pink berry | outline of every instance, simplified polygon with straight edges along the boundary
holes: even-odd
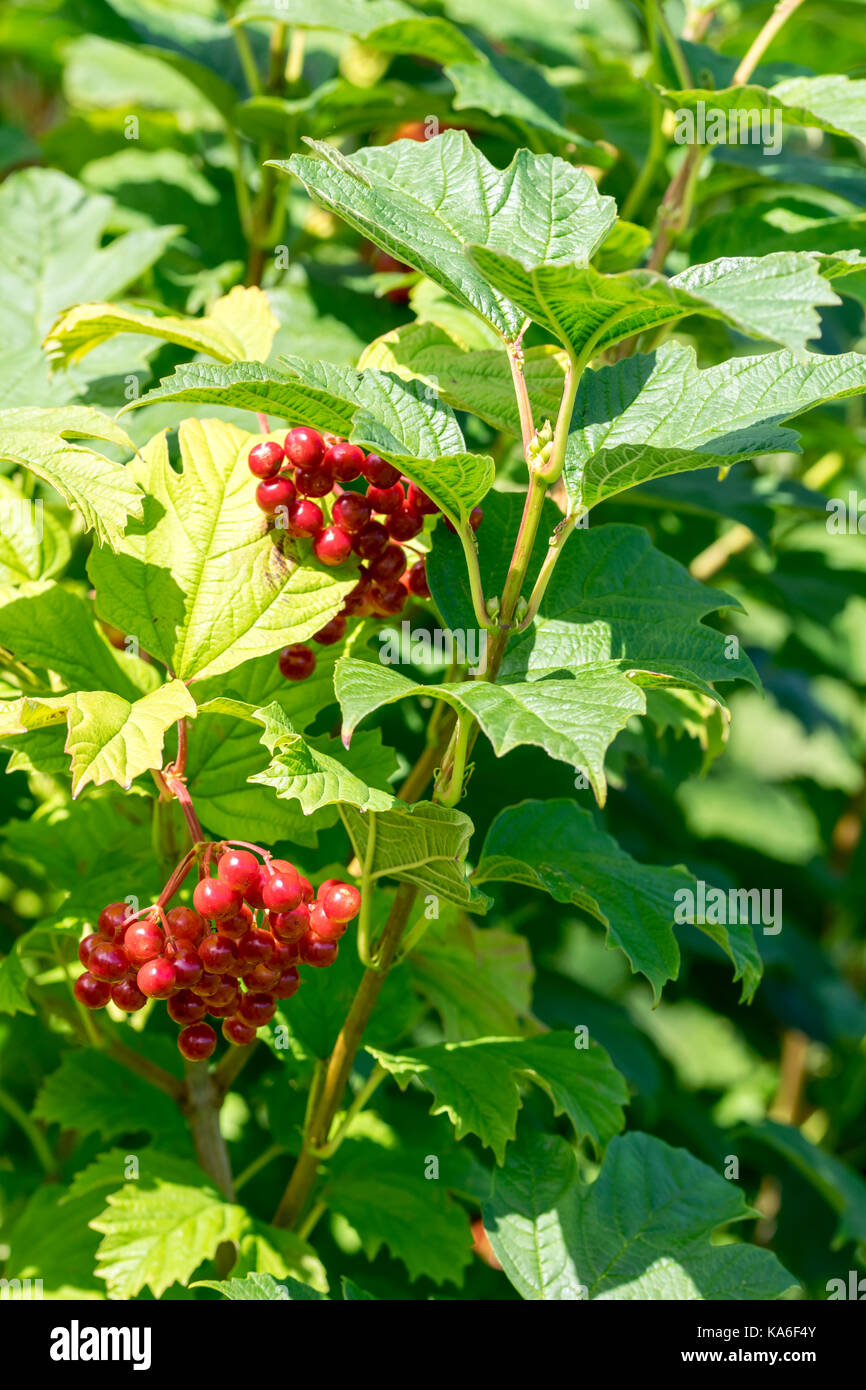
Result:
[[[174,1022],[181,1024],[189,1024],[197,1022],[204,1018],[206,1011],[205,1001],[188,989],[181,989],[168,1000],[167,1007],[167,1012]]]
[[[263,895],[265,906],[272,912],[287,913],[298,907],[302,900],[302,891],[299,875],[293,869],[289,870],[279,870],[270,874],[263,885]]]
[[[279,1000],[284,1000],[289,998],[297,992],[300,984],[300,976],[298,971],[293,965],[283,969],[277,982],[272,991],[275,998]]]
[[[243,894],[257,879],[259,868],[259,861],[251,852],[241,849],[228,849],[221,855],[217,865],[217,874],[220,881]]]
[[[285,454],[281,445],[275,441],[263,441],[252,448],[248,456],[248,465],[252,473],[258,478],[264,480],[274,478],[279,471],[285,459]]]
[[[287,680],[298,681],[306,679],[311,676],[315,668],[316,660],[314,652],[309,647],[299,643],[286,647],[279,653],[278,664],[280,672]]]
[[[272,932],[279,942],[297,942],[305,932],[309,924],[309,909],[306,904],[302,903],[292,910],[284,913],[270,913],[268,920]]]
[[[243,982],[248,991],[254,992],[259,991],[272,991],[274,986],[278,983],[282,972],[282,967],[271,964],[259,964],[242,976]]]
[[[134,979],[126,978],[111,985],[111,999],[117,1008],[126,1013],[138,1012],[147,1002],[146,996],[142,993]]]
[[[220,933],[216,933],[205,937],[199,946],[198,954],[204,969],[210,973],[221,975],[230,971],[237,961],[237,951],[234,940]]]
[[[196,943],[204,932],[205,922],[203,918],[191,908],[183,905],[179,905],[171,909],[166,915],[170,936],[174,939],[192,943]]]
[[[389,532],[381,522],[370,520],[354,538],[354,549],[361,558],[371,560],[380,555],[386,548],[389,542]]]
[[[323,459],[323,464],[331,469],[335,479],[342,483],[354,480],[360,475],[364,462],[364,455],[362,450],[357,446],[344,441],[338,441],[328,448]]]
[[[253,915],[251,910],[244,902],[237,914],[231,917],[220,919],[219,929],[220,933],[236,941],[253,925]],[[258,883],[258,873],[255,885],[251,885],[246,891],[251,892]]]
[[[421,490],[414,482],[410,482],[408,491],[407,502],[409,507],[422,514],[437,514],[440,509],[437,503]]]
[[[193,992],[206,999],[210,999],[221,989],[225,982],[223,976],[209,972],[203,972],[198,981],[192,986]]]
[[[200,956],[192,943],[182,941],[170,944],[166,951],[166,955],[173,965],[175,970],[175,982],[178,987],[185,988],[193,988],[201,981],[203,973],[203,968]]]
[[[290,505],[288,513],[288,529],[289,535],[295,538],[313,538],[319,533],[323,526],[324,518],[321,508],[315,503],[305,497],[301,497]]]
[[[346,630],[346,617],[339,613],[327,623],[318,632],[314,634],[312,640],[321,645],[331,645],[341,640]]]
[[[401,476],[398,470],[375,454],[368,454],[363,466],[363,473],[368,482],[379,488],[388,488],[399,482]]]
[[[109,938],[99,933],[92,933],[84,938],[80,943],[78,949],[78,957],[81,963],[86,969],[88,965],[90,955],[97,946],[104,944],[109,944]]]
[[[392,513],[402,506],[405,500],[405,493],[402,485],[399,481],[386,489],[369,485],[366,491],[366,495],[371,504],[373,511],[380,514],[388,514]]]
[[[107,981],[97,978],[86,971],[76,979],[73,988],[74,997],[86,1008],[94,1010],[104,1007],[108,1002],[111,995],[112,985]]]
[[[328,916],[320,902],[311,907],[309,929],[318,939],[326,941],[338,941],[344,934],[347,928],[347,923],[337,921]]]
[[[298,426],[290,431],[285,438],[285,454],[290,463],[300,468],[310,468],[320,463],[325,453],[325,442],[317,430],[304,426]]]
[[[182,1029],[177,1040],[178,1049],[186,1060],[195,1061],[205,1060],[212,1055],[216,1045],[216,1035],[213,1029],[209,1024],[202,1022],[193,1023]]]
[[[147,962],[141,966],[137,974],[137,984],[142,993],[149,998],[166,999],[173,993],[177,983],[174,965],[167,957],[161,956]]]
[[[369,573],[374,582],[379,583],[399,579],[406,569],[407,562],[405,553],[400,545],[390,544],[370,564]]]
[[[193,893],[193,903],[196,910],[205,918],[212,919],[233,916],[239,911],[242,901],[241,893],[218,879],[206,878],[199,881]]]
[[[416,536],[423,528],[423,518],[421,514],[406,503],[389,516],[386,524],[388,533],[392,539],[402,542],[410,540]]]
[[[122,940],[126,927],[128,919],[133,913],[129,905],[126,901],[109,904],[99,913],[96,931],[110,940],[118,941]]]
[[[157,922],[145,919],[135,922],[127,928],[124,937],[124,947],[131,962],[139,966],[163,953],[165,943],[163,932]]]
[[[314,541],[313,548],[315,554],[321,563],[331,567],[339,565],[346,561],[352,550],[352,538],[347,532],[338,526],[327,526],[319,534]]]
[[[87,968],[90,974],[101,980],[113,983],[122,979],[128,971],[130,962],[129,957],[123,947],[114,942],[105,942],[97,945],[90,951]]]
[[[324,968],[331,965],[337,958],[339,948],[337,941],[324,941],[310,931],[302,939],[300,944],[302,961],[307,964],[316,968]]]
[[[431,595],[427,580],[425,560],[421,559],[411,566],[407,578],[407,586],[410,592],[417,597],[429,599]]]
[[[275,942],[271,933],[260,928],[252,928],[238,941],[237,956],[239,962],[243,967],[253,968],[259,964],[266,965],[272,961],[275,951]]]
[[[274,478],[268,479],[259,483],[255,492],[256,503],[264,513],[273,517],[281,506],[288,508],[295,501],[296,491],[294,483],[286,476],[281,474]]]
[[[370,592],[370,602],[375,612],[382,616],[393,616],[400,612],[405,604],[407,597],[407,590],[400,580],[389,580],[379,583],[374,583]]]
[[[361,895],[358,889],[351,884],[339,883],[320,890],[319,901],[329,917],[336,921],[345,923],[351,920],[358,914],[361,904]]]
[[[345,532],[353,534],[358,532],[372,517],[372,508],[368,499],[358,492],[345,491],[335,501],[332,510],[332,519],[334,524],[342,528]]]
[[[254,1041],[256,1036],[256,1028],[249,1025],[240,1016],[232,1015],[224,1020],[222,1027],[223,1035],[226,1041],[235,1046],[243,1046],[248,1045]]]
[[[246,1023],[257,1028],[262,1026],[271,1020],[276,1010],[276,1004],[272,995],[262,992],[244,994],[240,999],[238,1009],[240,1015]]]
[[[333,489],[333,477],[330,471],[323,466],[313,468],[297,470],[295,476],[295,484],[298,494],[307,497],[324,497]]]

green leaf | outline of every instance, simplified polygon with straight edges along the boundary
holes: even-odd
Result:
[[[71,556],[70,537],[58,518],[58,512],[41,501],[37,504],[27,497],[19,481],[0,477],[0,584],[16,584],[55,577],[65,569]]]
[[[0,963],[0,1013],[13,1015],[19,1013],[36,1014],[27,992],[28,977],[24,969],[16,943]]]
[[[589,1049],[579,1049],[571,1034],[552,1033],[529,1039],[481,1039],[423,1047],[395,1055],[367,1048],[404,1090],[415,1077],[435,1097],[431,1114],[448,1113],[458,1140],[472,1133],[494,1152],[498,1164],[504,1163],[507,1143],[515,1138],[518,1112],[521,1106],[520,1081],[531,1080],[548,1092],[556,1115],[567,1115],[579,1140],[589,1139],[598,1151],[625,1125],[622,1107],[629,1100],[625,1084],[604,1050],[594,1043]]]
[[[68,504],[79,512],[87,528],[94,531],[98,540],[117,550],[129,519],[142,517],[141,492],[133,477],[131,468],[111,460],[87,445],[69,442],[76,439],[96,439],[118,445],[131,451],[134,446],[122,429],[97,410],[83,406],[70,406],[63,409],[42,409],[19,407],[0,411],[0,457],[28,470],[53,487]]]
[[[216,300],[208,314],[199,318],[159,315],[105,303],[82,304],[60,315],[53,325],[45,341],[45,351],[55,366],[78,362],[93,349],[117,335],[125,333],[143,334],[208,354],[222,362],[263,360],[268,356],[279,324],[271,310],[266,295],[257,287],[235,286],[228,295]]]
[[[4,1275],[9,1278],[41,1280],[42,1287],[37,1297],[54,1300],[83,1301],[104,1299],[104,1288],[94,1273],[97,1236],[89,1229],[88,1222],[100,1210],[101,1198],[95,1196],[64,1204],[58,1203],[59,1186],[55,1183],[46,1183],[36,1189],[8,1229],[8,1250],[4,1263]]]
[[[685,869],[648,866],[638,863],[596,825],[591,814],[572,801],[526,801],[500,812],[489,829],[473,881],[479,885],[493,881],[512,881],[548,893],[557,901],[576,905],[605,926],[610,941],[624,950],[632,969],[643,973],[652,985],[656,999],[665,982],[678,976],[680,955],[673,929],[678,891],[694,889],[695,880]],[[748,926],[732,941],[727,930],[695,923],[720,943],[736,967],[735,979],[743,978],[743,1000],[751,999],[759,983],[763,966]],[[749,944],[746,956],[741,955],[742,940]]]
[[[95,550],[88,567],[97,592],[97,608],[106,621],[137,637],[143,648],[163,661],[180,680],[225,673],[247,659],[308,638],[337,613],[355,581],[354,570],[316,568],[282,529],[270,531],[254,503],[246,460],[251,444],[259,438],[220,420],[186,420],[179,432],[182,468],[178,473],[171,465],[164,433],[149,442],[133,472],[147,494],[144,519],[127,534],[117,555]]]
[[[421,802],[379,813],[372,811],[365,813],[348,804],[341,805],[341,815],[359,860],[365,864],[371,832],[374,836],[368,871],[372,882],[384,877],[414,883],[427,895],[431,894],[472,911],[485,912],[489,899],[474,890],[466,877],[465,859],[473,828],[471,820],[463,813],[432,803]]]
[[[595,146],[562,123],[563,96],[545,78],[540,68],[504,55],[489,45],[485,45],[486,53],[476,53],[474,61],[449,62],[445,69],[445,75],[454,85],[456,93],[453,105],[455,110],[478,110],[495,117],[504,117],[531,128],[543,130],[555,138],[556,143],[564,142],[579,149],[592,150],[601,166],[608,165],[609,157],[601,147]]]
[[[66,748],[71,757],[73,796],[77,796],[87,784],[100,785],[112,780],[127,789],[142,772],[161,767],[165,732],[180,719],[195,714],[195,703],[183,682],[175,679],[132,703],[120,696],[106,691],[76,693],[66,701],[69,731]]]
[[[435,685],[418,685],[388,666],[378,666],[346,656],[337,664],[335,685],[343,716],[343,739],[347,745],[359,722],[381,707],[408,697],[438,698],[459,712],[472,714],[500,757],[524,743],[543,748],[551,757],[584,771],[601,805],[606,795],[604,760],[607,747],[632,716],[645,712],[645,696],[610,660],[583,664],[572,680],[549,679],[497,684],[484,681]]]
[[[465,132],[448,131],[424,143],[406,141],[365,149],[348,158],[322,142],[314,144],[315,156],[297,155],[275,166],[298,177],[312,196],[398,260],[413,266],[445,289],[460,303],[476,311],[508,341],[516,339],[525,317],[522,311],[489,283],[465,253],[470,246],[489,246],[517,256],[553,264],[587,263],[614,221],[614,201],[599,196],[589,175],[556,157],[519,150],[506,170],[496,170],[472,144]]]
[[[341,1285],[344,1301],[377,1301],[377,1296],[369,1293],[361,1288],[352,1280],[345,1276],[341,1277]]]
[[[239,24],[261,20],[275,22],[301,28],[332,29],[356,36],[370,46],[389,53],[420,53],[434,62],[442,63],[465,57],[471,59],[477,52],[457,27],[444,18],[426,15],[399,0],[328,0],[327,4],[311,5],[302,0],[242,0],[233,17],[233,23]]]
[[[249,1273],[243,1278],[232,1278],[225,1280],[198,1280],[190,1286],[196,1289],[200,1287],[213,1289],[220,1293],[225,1299],[233,1301],[299,1301],[321,1300],[323,1295],[318,1293],[309,1286],[288,1278],[279,1284],[270,1274]]]
[[[720,1226],[752,1216],[739,1189],[688,1153],[645,1134],[631,1133],[610,1142],[597,1180],[586,1189],[579,1184],[574,1156],[561,1138],[528,1133],[509,1150],[508,1164],[495,1176],[493,1196],[484,1209],[484,1227],[509,1279],[525,1300],[732,1300],[780,1298],[795,1283],[770,1252],[746,1244],[711,1245],[710,1237]]]
[[[249,1227],[249,1218],[242,1207],[226,1203],[210,1185],[183,1185],[156,1177],[147,1188],[133,1183],[108,1196],[106,1209],[89,1225],[104,1236],[97,1250],[97,1275],[106,1281],[109,1298],[132,1299],[147,1287],[157,1299],[174,1283],[186,1284],[199,1265],[213,1258],[223,1242],[239,1241]]]
[[[797,435],[780,427],[780,422],[823,403],[863,393],[866,388],[866,355],[847,353],[832,357],[810,354],[802,362],[788,352],[736,358],[699,371],[694,348],[670,342],[651,354],[637,355],[583,375],[576,400],[563,475],[571,511],[586,509],[640,482],[697,468],[722,467],[765,453],[797,450]]]
[[[406,962],[413,988],[439,1013],[446,1039],[454,1042],[466,1037],[518,1035],[522,1030],[531,1008],[533,968],[529,944],[523,936],[503,928],[479,928],[461,914],[450,911],[431,921],[419,945],[413,949]]]
[[[90,195],[79,183],[55,169],[31,168],[11,174],[0,189],[0,379],[3,407],[57,404],[73,399],[87,383],[85,374],[52,377],[40,344],[58,313],[77,301],[114,298],[137,279],[155,262],[178,231],[177,227],[142,227],[102,244],[114,207],[112,198]],[[104,374],[104,366],[95,358],[91,367],[94,378]],[[105,502],[110,502],[110,488],[105,488]]]
[[[866,100],[866,81],[835,75],[787,78],[768,88],[753,85],[731,87],[716,91],[692,90],[683,91],[665,90],[661,93],[663,99],[673,110],[694,112],[702,100],[708,119],[714,110],[736,112],[745,127],[749,112],[778,112],[786,125],[798,125],[815,128],[866,142],[866,120],[863,113]],[[687,129],[684,117],[679,115],[678,122]]]
[[[857,1242],[861,1249],[866,1249],[866,1183],[860,1174],[825,1150],[810,1142],[797,1128],[768,1120],[743,1128],[742,1134],[757,1145],[768,1148],[779,1154],[818,1191],[823,1198],[838,1215],[839,1223],[834,1242],[836,1249],[850,1241]]]
[[[704,265],[695,265],[671,279],[646,269],[605,276],[592,267],[578,264],[552,265],[545,260],[533,263],[503,251],[474,247],[472,255],[487,279],[558,339],[577,358],[586,361],[627,337],[676,322],[692,314],[719,319],[746,335],[776,342],[803,356],[807,339],[818,337],[822,328],[817,308],[841,302],[822,275],[816,258],[807,253],[783,252],[763,257],[729,257]]]
[[[353,765],[381,783],[397,769],[393,754],[389,766],[379,731],[353,746],[347,763],[345,750],[341,760],[322,750],[320,740],[317,747],[297,733],[277,703],[254,712],[254,717],[264,725],[262,741],[273,755],[268,767],[250,779],[255,783],[271,787],[279,798],[299,801],[303,814],[308,815],[324,806],[347,803],[363,811],[386,811],[399,805],[397,798],[389,791],[371,785],[353,770]]]
[[[48,1076],[38,1094],[34,1109],[35,1116],[49,1124],[55,1123],[65,1130],[76,1130],[82,1136],[94,1133],[104,1139],[145,1130],[151,1133],[182,1133],[182,1122],[176,1107],[171,1099],[103,1052],[88,1049],[65,1052],[59,1069]]]

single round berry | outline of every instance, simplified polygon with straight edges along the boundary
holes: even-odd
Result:
[[[253,915],[251,909],[244,903],[235,916],[220,919],[220,933],[236,941],[253,925]],[[253,887],[258,887],[258,872],[255,885],[248,888],[247,892],[253,891]]]
[[[114,941],[96,945],[90,952],[87,968],[90,974],[101,980],[111,983],[121,980],[129,970],[130,960],[125,949]]]
[[[389,488],[399,482],[401,476],[398,470],[375,454],[369,454],[364,462],[362,472],[369,483],[379,488]]]
[[[301,901],[305,904],[311,904],[315,896],[315,891],[312,884],[308,879],[301,875],[299,881],[301,892]]]
[[[259,964],[243,975],[243,983],[250,992],[263,991],[271,991],[278,982],[282,972],[282,966]]]
[[[300,468],[310,468],[321,462],[325,452],[325,442],[319,432],[307,426],[298,426],[291,430],[285,438],[285,454],[290,463]]]
[[[338,941],[344,934],[347,928],[347,923],[337,921],[329,917],[320,902],[311,907],[309,929],[318,939],[326,941]]]
[[[202,964],[205,970],[210,973],[221,975],[231,970],[236,963],[238,958],[237,949],[235,943],[231,938],[220,933],[216,933],[205,937],[199,946],[198,953]]]
[[[211,972],[203,972],[197,982],[192,986],[193,992],[206,999],[210,999],[221,989],[226,982],[222,976]]]
[[[87,969],[90,955],[95,948],[103,944],[110,944],[109,939],[100,933],[92,933],[81,940],[78,949],[78,958],[82,965]]]
[[[236,980],[224,977],[216,990],[207,996],[207,1011],[211,1012],[213,1008],[227,1008],[229,1013],[234,1012],[240,995],[239,989]]]
[[[128,919],[133,914],[129,904],[124,901],[112,903],[101,910],[97,922],[97,932],[111,940],[118,941],[122,940],[126,927]]]
[[[300,878],[296,871],[290,870],[279,870],[270,874],[263,885],[263,895],[265,906],[272,912],[287,913],[298,907],[302,900],[302,892]]]
[[[301,958],[303,962],[316,968],[324,968],[330,966],[337,958],[339,948],[337,941],[325,941],[309,931],[300,942]]]
[[[319,534],[314,541],[313,548],[315,555],[320,562],[330,567],[340,565],[346,561],[352,550],[352,539],[348,532],[337,526],[327,526]]]
[[[417,597],[429,599],[431,595],[426,574],[426,562],[422,559],[411,566],[408,572],[407,581],[407,586],[410,592]]]
[[[225,1005],[216,1005],[211,998],[207,1002],[207,1013],[210,1017],[222,1019],[228,1018],[236,1012],[236,1002],[231,1002]]]
[[[288,531],[290,536],[296,538],[314,538],[322,528],[324,520],[324,516],[320,507],[314,502],[305,497],[301,497],[290,505],[288,513]]]
[[[256,1028],[246,1023],[244,1019],[235,1014],[223,1020],[222,1032],[226,1041],[235,1046],[243,1046],[248,1045],[254,1041],[256,1036]]]
[[[196,910],[204,917],[210,919],[217,919],[236,915],[242,904],[242,894],[218,879],[206,878],[199,881],[193,893],[193,903]]]
[[[284,475],[278,475],[277,477],[260,482],[256,488],[255,495],[256,502],[262,511],[270,516],[274,516],[280,507],[290,507],[295,500],[296,492],[295,486],[291,479]]]
[[[252,928],[239,941],[237,949],[237,956],[239,963],[243,966],[251,969],[260,964],[267,965],[272,961],[275,951],[275,942],[271,933],[260,928]]]
[[[277,1000],[286,1000],[296,993],[300,985],[300,976],[296,967],[290,966],[283,969],[277,982],[271,991]]]
[[[391,514],[405,503],[405,493],[402,485],[399,481],[388,488],[379,488],[372,485],[367,487],[366,495],[371,504],[373,511],[380,514]]]
[[[328,917],[338,922],[346,923],[354,918],[358,914],[361,904],[361,895],[358,889],[351,884],[339,883],[320,889],[318,899]]]
[[[171,960],[175,970],[175,982],[178,987],[191,988],[197,985],[203,976],[203,968],[200,956],[192,943],[182,941],[175,943],[170,943],[166,952],[167,958]]]
[[[373,583],[370,594],[370,601],[375,612],[382,616],[393,616],[400,612],[405,604],[407,597],[407,590],[400,580],[388,580],[381,583]]]
[[[393,544],[389,544],[382,553],[371,562],[369,569],[370,577],[377,583],[396,580],[404,573],[407,565],[406,555],[401,546]]]
[[[270,479],[276,476],[284,462],[285,456],[284,450],[280,444],[275,441],[263,441],[252,448],[248,456],[248,465],[253,475],[262,480]]]
[[[357,492],[345,491],[335,501],[332,510],[332,522],[348,533],[356,534],[372,517],[372,508],[370,502],[365,496]]]
[[[289,943],[275,940],[273,958],[268,968],[273,968],[280,972],[284,970],[289,966],[295,964],[299,958],[299,950],[296,942]]]
[[[73,988],[74,998],[85,1007],[94,1010],[104,1007],[108,1002],[111,996],[112,985],[108,981],[99,979],[86,971],[76,979]]]
[[[362,450],[356,445],[343,441],[338,441],[328,448],[323,459],[323,464],[331,469],[335,479],[341,483],[352,481],[360,475],[364,462],[364,455]]]
[[[182,1029],[177,1040],[178,1049],[186,1060],[193,1061],[205,1060],[211,1056],[216,1046],[216,1033],[210,1025],[204,1022],[192,1023]]]
[[[281,674],[290,681],[301,681],[311,676],[315,668],[316,658],[313,650],[303,644],[297,643],[282,649],[279,655],[278,664]]]
[[[183,1025],[197,1022],[203,1019],[207,1010],[205,1001],[188,989],[181,989],[168,1000],[167,1007],[168,1016],[175,1022]]]
[[[246,1023],[257,1028],[265,1024],[271,1020],[276,1010],[276,1003],[271,994],[263,992],[255,992],[243,995],[239,1001],[238,1012]]]
[[[147,962],[140,967],[136,977],[138,988],[149,998],[166,999],[173,993],[177,984],[176,974],[173,962],[164,955]]]
[[[268,922],[272,932],[277,941],[289,943],[298,941],[307,929],[309,922],[309,909],[306,904],[302,903],[292,910],[284,913],[269,913]]]
[[[140,991],[134,978],[125,978],[112,985],[110,991],[111,999],[117,1008],[126,1013],[138,1012],[147,1002],[146,996]]]
[[[145,919],[132,923],[126,930],[123,940],[124,948],[130,961],[138,966],[162,954],[165,944],[164,935],[158,923],[152,920]]]
[[[259,868],[259,861],[252,853],[243,849],[227,849],[220,857],[217,866],[217,874],[220,881],[243,894],[257,879]]]
[[[334,481],[331,472],[323,466],[314,468],[297,470],[295,476],[295,484],[298,494],[305,497],[324,497],[332,490]]]
[[[375,520],[370,520],[354,538],[354,550],[361,558],[370,560],[374,559],[382,553],[389,543],[389,533],[384,524]]]
[[[439,505],[425,493],[414,483],[410,482],[407,498],[408,505],[416,511],[424,515],[433,515],[440,511]]]
[[[327,623],[313,636],[312,640],[321,645],[332,645],[341,640],[346,630],[346,617],[339,613]]]
[[[421,514],[406,503],[388,517],[386,525],[390,537],[396,541],[403,542],[410,540],[416,536],[423,528],[423,518]]]
[[[262,895],[263,886],[267,876],[264,866],[260,865],[256,882],[248,887],[244,894],[245,905],[240,915],[245,915],[247,909],[245,904],[249,905],[249,909],[258,910],[264,909],[264,901]],[[235,922],[234,918],[221,919],[225,922]],[[250,912],[250,920],[244,930],[252,923],[252,912]],[[235,935],[233,928],[228,934]],[[280,670],[285,674],[281,665]],[[243,935],[241,931],[238,935]]]
[[[201,938],[205,928],[205,920],[191,908],[182,904],[169,910],[166,916],[170,936],[176,940],[180,940],[194,944]]]

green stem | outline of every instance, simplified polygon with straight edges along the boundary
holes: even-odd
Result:
[[[281,1146],[275,1144],[266,1149],[243,1170],[235,1180],[234,1186],[236,1194],[259,1172],[275,1158],[285,1153],[285,1149]]]
[[[372,963],[371,940],[371,917],[373,897],[372,872],[375,850],[377,824],[376,811],[368,811],[368,835],[362,868],[361,883],[361,907],[359,917],[357,946],[359,957],[364,965],[370,967]]]
[[[330,1136],[326,1143],[317,1150],[319,1157],[325,1159],[333,1157],[348,1133],[354,1119],[364,1108],[387,1074],[385,1070],[380,1064],[376,1064],[368,1079],[355,1096],[342,1116],[336,1129]]]
[[[0,1088],[0,1106],[21,1129],[29,1140],[46,1175],[50,1177],[56,1176],[58,1169],[55,1158],[43,1134],[21,1106],[4,1088]]]
[[[550,537],[548,550],[530,596],[526,615],[517,626],[516,631],[523,631],[531,624],[537,613],[565,543],[577,525],[579,514],[575,513],[561,520]]]
[[[664,106],[657,94],[651,93],[651,118],[650,139],[646,156],[637,179],[633,185],[621,209],[620,216],[625,220],[632,219],[640,210],[665,148],[663,128]],[[649,72],[659,84],[662,79],[660,53],[656,31],[656,0],[646,0],[646,24],[647,40],[652,60]]]
[[[690,71],[678,39],[673,32],[664,13],[664,0],[654,8],[656,21],[663,36],[675,70],[680,88],[684,90],[690,89],[693,85]]]
[[[261,93],[261,81],[259,72],[248,36],[245,27],[240,23],[232,23],[231,29],[243,72],[252,97]]]
[[[443,762],[438,781],[434,789],[434,799],[437,803],[446,807],[455,807],[462,797],[471,737],[475,721],[472,715],[460,710],[458,714],[455,736]]]

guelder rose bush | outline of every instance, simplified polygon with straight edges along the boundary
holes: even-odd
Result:
[[[31,1122],[13,1098],[4,1111],[26,1127],[46,1175],[65,1182],[63,1214],[78,1242],[56,1285],[126,1299],[207,1285],[232,1297],[365,1296],[349,1277],[370,1259],[370,1296],[397,1288],[381,1262],[402,1261],[417,1298],[467,1285],[472,1297],[777,1299],[801,1278],[742,1223],[755,1212],[727,1158],[741,1151],[729,1129],[773,1099],[738,1093],[721,1117],[693,1119],[704,1072],[651,1134],[669,1091],[703,1058],[702,1044],[672,1045],[664,1020],[691,1027],[725,1009],[747,1036],[767,950],[757,920],[693,916],[675,932],[675,909],[697,886],[702,845],[682,839],[669,788],[713,764],[758,674],[731,621],[753,594],[741,573],[735,596],[702,582],[755,540],[693,555],[684,537],[721,515],[760,531],[765,507],[814,509],[814,492],[765,500],[749,462],[798,448],[794,427],[866,392],[866,358],[836,334],[816,347],[822,314],[859,293],[864,262],[852,227],[790,245],[767,223],[728,246],[723,215],[688,241],[706,149],[687,145],[665,171],[666,109],[695,109],[703,28],[679,44],[663,26],[677,85],[635,86],[653,125],[647,160],[624,178],[614,155],[561,124],[547,81],[533,100],[446,18],[366,8],[353,30],[376,51],[416,51],[380,26],[425,23],[449,81],[481,84],[464,120],[423,121],[440,90],[406,87],[410,127],[388,142],[332,141],[333,128],[369,132],[364,103],[394,101],[397,82],[356,91],[346,73],[302,97],[286,29],[317,18],[246,0],[234,20],[271,34],[271,70],[243,103],[227,79],[185,58],[178,68],[206,104],[235,181],[209,218],[240,219],[247,284],[228,248],[184,312],[172,288],[194,272],[166,250],[178,230],[141,227],[90,251],[101,272],[67,269],[33,355],[32,396],[0,412],[0,446],[24,499],[59,496],[37,554],[9,541],[0,620],[4,667],[4,743],[29,799],[6,844],[37,872],[54,845],[40,921],[15,939],[0,969],[0,1007],[51,1051]],[[380,293],[363,301],[366,331],[352,348],[292,272],[280,279],[281,234],[316,261],[315,237],[352,249]],[[37,1182],[16,1207],[10,1273],[31,1247],[51,1252],[53,1211]],[[832,119],[805,77],[773,100],[843,141],[852,133],[840,89]],[[556,957],[549,924],[581,913],[617,950],[593,956],[599,932]],[[717,53],[722,108],[746,88],[775,25],[732,73]],[[394,630],[459,637],[450,664],[400,648]],[[793,1113],[763,1141],[817,1173]],[[66,200],[80,197],[55,171],[24,170],[16,187],[31,203],[46,177]],[[620,807],[647,767],[656,781],[631,828]],[[138,371],[150,381],[107,401],[98,382]],[[582,950],[611,988],[608,999],[581,984]],[[533,954],[548,973],[546,1009],[532,1009]],[[80,1136],[74,1154],[51,1147],[62,1129]],[[150,295],[124,293],[150,274]]]

